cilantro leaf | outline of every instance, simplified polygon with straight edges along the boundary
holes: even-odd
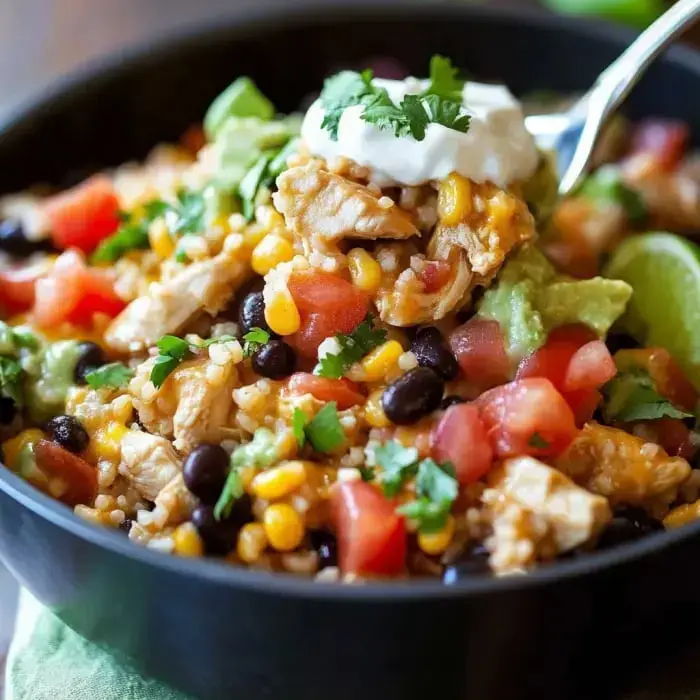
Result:
[[[577,193],[595,204],[618,204],[623,207],[630,221],[637,224],[643,224],[647,216],[646,208],[640,194],[629,187],[623,180],[619,166],[608,165],[600,168],[592,174],[588,176],[579,189]]]
[[[176,336],[170,335],[164,335],[158,340],[157,345],[160,354],[169,356],[181,360],[189,353],[189,345],[187,341]]]
[[[305,429],[308,423],[308,419],[305,413],[297,407],[294,410],[292,420],[292,429],[298,444],[299,448],[303,447],[306,441],[306,436]]]
[[[418,450],[414,447],[407,448],[396,441],[389,441],[375,449],[374,453],[376,462],[383,469],[378,478],[384,493],[388,498],[396,495],[407,480],[416,474],[418,467]]]
[[[217,343],[222,343],[237,340],[236,336],[228,335],[224,335],[213,338],[210,338],[202,342],[198,347],[207,348]]]
[[[430,122],[442,125],[446,127],[463,133],[467,132],[470,126],[471,116],[467,114],[461,114],[461,103],[453,102],[440,97],[436,95],[429,95],[424,98],[430,113]]]
[[[331,378],[341,378],[344,374],[354,363],[358,362],[371,350],[385,342],[387,335],[386,331],[374,329],[372,316],[368,315],[350,334],[339,334],[335,336],[341,348],[340,353],[327,355],[320,360],[319,367],[317,372],[319,376]]]
[[[465,84],[465,80],[459,77],[459,70],[454,67],[450,59],[440,55],[436,54],[432,56],[430,63],[430,85],[423,94],[424,96],[431,95],[461,104],[463,89]]]
[[[175,223],[172,225],[171,230],[173,234],[193,234],[202,233],[204,229],[205,201],[202,193],[184,190],[180,190],[177,194],[178,206],[173,209],[176,213]]]
[[[0,356],[0,396],[5,397],[10,399],[20,407],[23,403],[24,395],[23,397],[22,381],[23,371],[19,361],[14,358],[4,356]]]
[[[172,371],[185,359],[191,354],[190,344],[183,339],[170,335],[165,335],[160,338],[157,344],[159,354],[155,359],[150,375],[150,379],[156,388],[159,388]]]
[[[539,449],[545,449],[549,447],[550,443],[546,440],[537,432],[534,432],[528,441],[528,445],[534,448]]]
[[[606,400],[603,410],[604,419],[608,422],[616,421],[629,422],[641,420],[654,420],[664,417],[680,419],[691,417],[693,415],[675,407],[671,402],[657,392],[649,374],[640,368],[629,372],[621,372],[603,387],[603,392]]]
[[[407,94],[398,107],[392,103],[386,104],[382,102],[372,104],[366,107],[362,115],[363,120],[376,126],[383,130],[391,130],[396,137],[411,136],[418,141],[422,141],[425,137],[425,131],[429,122],[429,118],[422,101],[419,96],[412,94]]]
[[[240,474],[237,467],[232,466],[230,470],[221,493],[214,507],[214,516],[217,522],[230,516],[235,501],[242,497],[244,492],[243,486]]]
[[[259,350],[264,345],[270,341],[270,333],[267,331],[258,327],[254,327],[243,336],[244,343],[243,348],[243,353],[244,357],[249,357]]]
[[[118,388],[125,386],[134,375],[134,371],[123,364],[119,362],[113,362],[102,366],[93,370],[85,375],[85,380],[90,387],[95,389],[103,387]]]
[[[443,503],[436,503],[431,501],[427,498],[422,497],[410,502],[406,503],[397,508],[397,512],[418,523],[420,532],[427,534],[437,532],[446,525],[450,509],[449,505],[447,506]]]
[[[358,467],[358,470],[360,473],[362,481],[369,482],[373,481],[375,478],[375,469],[370,466],[363,465]]]
[[[319,452],[331,452],[343,443],[346,439],[345,434],[338,418],[337,409],[337,403],[334,401],[323,406],[308,424],[305,429],[306,436],[314,449]]]
[[[326,79],[320,96],[320,100],[325,112],[320,128],[327,129],[332,140],[337,141],[338,137],[338,127],[342,114],[347,107],[354,105],[361,104],[363,99],[375,97],[377,90],[372,84],[373,73],[369,69],[359,73],[352,71],[343,71]]]

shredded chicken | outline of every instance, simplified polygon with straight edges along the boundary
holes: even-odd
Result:
[[[318,162],[312,161],[306,165],[291,168],[280,175],[277,181],[278,190],[274,196],[274,203],[278,211],[283,214],[288,227],[318,250],[333,249],[339,240],[346,238],[377,239],[385,238],[404,239],[420,235],[410,216],[387,198],[388,207],[382,206],[379,199],[365,186],[323,169]]]
[[[198,358],[183,363],[170,375],[157,391],[148,378],[154,361],[149,359],[139,367],[136,377],[131,382],[129,388],[134,398],[134,405],[145,428],[149,431],[173,439],[174,448],[186,454],[203,442],[219,442],[226,437],[232,423],[232,411],[234,406],[232,392],[239,382],[238,374],[234,361],[221,366],[203,358]]]
[[[119,471],[133,484],[140,496],[150,501],[155,501],[161,491],[182,469],[181,460],[172,446],[169,440],[163,437],[137,430],[127,432],[121,443],[121,454],[122,460]]]
[[[242,283],[247,273],[247,265],[224,252],[213,258],[191,264],[179,274],[163,283],[151,285],[148,294],[135,299],[114,320],[105,333],[105,341],[111,349],[122,353],[137,352],[154,345],[163,334],[175,334],[202,311],[214,315],[225,306],[234,290]]]
[[[606,427],[592,421],[586,425],[567,451],[558,461],[558,468],[590,491],[605,496],[614,504],[625,504],[652,507],[661,502],[669,503],[675,499],[678,487],[690,476],[691,469],[687,461],[679,457],[670,457],[660,446],[615,428]]]

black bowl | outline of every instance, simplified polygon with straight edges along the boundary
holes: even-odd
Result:
[[[602,698],[649,660],[669,652],[693,625],[689,610],[700,601],[700,525],[652,537],[616,550],[555,565],[528,576],[494,580],[483,578],[451,587],[431,582],[339,586],[233,568],[214,561],[181,560],[136,547],[119,534],[87,524],[4,469],[0,468],[0,556],[20,582],[78,632],[153,675],[201,699],[290,700],[410,700],[414,698]],[[344,7],[304,3],[235,17],[92,67],[14,117],[0,132],[0,191],[16,190],[37,181],[64,182],[66,177],[142,155],[158,141],[177,138],[188,125],[199,120],[212,97],[239,73],[251,74],[282,110],[292,109],[333,68],[374,55],[394,56],[420,75],[432,53],[442,52],[479,78],[503,80],[517,92],[535,89],[578,90],[586,87],[631,39],[626,32],[545,16],[501,14],[463,6],[373,0]],[[700,56],[679,48],[652,69],[629,101],[631,116],[671,115],[695,122],[700,84]]]

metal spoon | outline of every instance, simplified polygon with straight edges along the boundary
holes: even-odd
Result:
[[[700,18],[700,0],[680,0],[659,18],[638,37],[620,57],[616,60],[599,76],[591,89],[566,112],[557,114],[527,116],[526,125],[541,149],[556,152],[558,172],[562,174],[559,187],[559,196],[566,196],[576,188],[589,170],[592,154],[602,127],[623,101],[655,58],[667,48],[670,43],[690,25]]]

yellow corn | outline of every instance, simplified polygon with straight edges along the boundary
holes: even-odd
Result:
[[[381,397],[384,390],[376,390],[370,394],[365,404],[364,409],[365,419],[372,427],[379,428],[389,427],[391,424],[384,411],[381,404]]]
[[[152,250],[162,259],[167,259],[174,253],[175,246],[164,220],[161,217],[150,224],[148,232],[149,244]]]
[[[125,425],[116,421],[110,421],[105,427],[97,431],[93,436],[91,442],[91,446],[97,459],[114,460],[119,459],[121,452],[121,442],[128,431]]]
[[[488,205],[488,220],[493,229],[498,229],[509,224],[512,220],[516,212],[516,201],[512,196],[503,192],[499,192],[498,194],[490,199]]]
[[[427,554],[432,555],[437,555],[441,554],[446,550],[452,539],[455,525],[453,516],[449,516],[446,525],[440,530],[433,533],[419,533],[417,540],[421,550]]]
[[[252,564],[258,561],[267,547],[268,541],[263,525],[254,521],[243,526],[239,532],[237,543],[237,553],[240,559],[245,563]]]
[[[173,534],[174,550],[179,556],[188,557],[201,557],[204,553],[204,546],[201,538],[195,527],[192,523],[183,523],[175,529]]]
[[[21,452],[27,445],[33,445],[45,437],[44,433],[38,429],[26,429],[14,437],[5,441],[2,446],[4,462],[10,468],[14,467]]]
[[[260,473],[253,479],[250,487],[253,494],[258,497],[268,501],[277,500],[295,491],[306,482],[306,471],[304,461],[288,461],[266,471]]]
[[[348,252],[348,262],[351,279],[353,284],[364,291],[373,292],[377,290],[380,285],[382,272],[379,263],[365,250],[361,248],[354,248]]]
[[[288,293],[280,292],[274,294],[269,304],[266,304],[265,311],[265,319],[271,330],[279,335],[285,336],[293,334],[299,330],[301,323],[299,312],[292,298]]]
[[[700,519],[700,500],[693,503],[680,505],[669,512],[664,519],[663,523],[666,528],[675,528]]]
[[[398,361],[404,350],[400,343],[395,340],[389,340],[373,350],[361,360],[361,365],[364,372],[364,377],[365,381],[372,382],[379,381],[386,378],[389,373],[398,366]]]
[[[289,505],[285,503],[277,503],[266,507],[263,517],[263,524],[266,536],[271,546],[278,551],[291,551],[298,547],[302,542],[305,532],[304,524],[300,515]]]
[[[291,260],[294,256],[294,251],[290,242],[280,236],[274,234],[270,234],[266,236],[257,244],[252,253],[251,262],[253,269],[259,275],[263,276],[279,264]]]
[[[444,225],[453,226],[458,224],[472,212],[472,197],[471,184],[469,180],[456,172],[452,172],[449,176],[440,182],[438,193],[438,213],[441,221]]]

